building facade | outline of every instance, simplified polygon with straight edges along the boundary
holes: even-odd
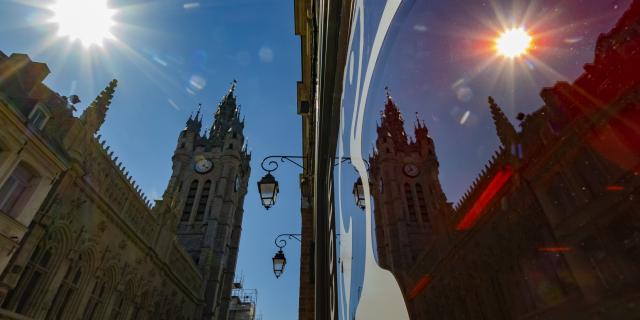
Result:
[[[222,231],[215,230],[209,242],[201,241],[211,252],[220,249],[233,258],[198,260],[193,247],[184,247],[181,236],[183,209],[200,199],[189,198],[190,188],[175,189],[182,182],[175,171],[163,198],[152,204],[144,195],[126,169],[97,133],[105,120],[118,81],[112,81],[78,117],[73,116],[78,97],[62,97],[41,83],[48,73],[46,65],[33,62],[25,55],[15,54],[8,56],[0,53],[0,201],[2,205],[0,212],[3,254],[0,260],[0,317],[11,319],[215,319],[227,319],[220,302],[212,303],[210,291],[223,298],[225,273],[233,273],[239,235],[239,221],[233,221]],[[225,198],[224,192],[245,195],[248,170],[244,178],[236,181],[210,176]],[[174,169],[180,168],[178,150],[174,158]],[[224,209],[217,208],[206,212],[217,215]],[[213,279],[213,270],[218,270],[218,280]],[[231,187],[223,189],[221,180]],[[194,162],[190,166],[199,167],[199,162]],[[194,122],[190,118],[187,128]],[[227,231],[227,236],[217,236]]]

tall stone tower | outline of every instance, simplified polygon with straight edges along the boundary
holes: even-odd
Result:
[[[438,163],[433,142],[424,123],[417,120],[414,129],[415,138],[409,138],[405,131],[404,121],[394,101],[387,91],[387,99],[377,131],[376,150],[370,158],[370,169],[372,186],[371,190],[374,200],[374,216],[378,258],[380,266],[391,271],[403,287],[405,282],[403,276],[416,262],[420,254],[432,245],[445,232],[446,216],[452,210],[441,188],[438,177]]]
[[[236,102],[235,90],[236,84],[235,79],[229,90],[218,105],[211,128],[201,135],[202,124],[201,107],[199,106],[196,114],[187,120],[186,126],[179,136],[177,146],[173,156],[173,172],[163,199],[169,199],[175,213],[174,221],[177,228],[177,236],[200,270],[205,282],[205,306],[202,319],[227,319],[231,290],[237,258],[243,214],[243,204],[250,172],[250,154],[247,152],[243,133],[244,121],[240,119],[240,109]]]

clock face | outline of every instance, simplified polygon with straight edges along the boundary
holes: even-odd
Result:
[[[420,174],[420,170],[419,169],[415,164],[406,164],[403,168],[403,173],[408,176],[411,177],[415,177],[419,175]]]
[[[210,160],[203,158],[201,158],[195,162],[194,168],[196,172],[201,173],[201,174],[209,172],[213,168],[213,164]]]

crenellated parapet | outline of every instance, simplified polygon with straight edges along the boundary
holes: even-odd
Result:
[[[112,206],[115,212],[121,215],[121,218],[132,226],[147,242],[152,243],[153,236],[157,230],[157,222],[152,213],[153,208],[153,204],[142,191],[141,188],[132,177],[122,163],[110,148],[106,144],[104,140],[100,141],[101,136],[97,135],[91,142],[87,151],[90,155],[85,164],[85,179],[90,183],[97,193],[104,197],[105,202]]]
[[[453,207],[455,216],[458,216],[463,214],[470,209],[474,202],[478,200],[483,191],[486,190],[492,179],[500,170],[509,165],[508,161],[509,157],[507,150],[502,147],[495,152],[494,152],[489,161],[480,172],[480,173],[473,181],[467,190],[457,203]]]

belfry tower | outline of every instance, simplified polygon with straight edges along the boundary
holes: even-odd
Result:
[[[369,159],[372,185],[371,192],[374,199],[374,215],[378,264],[393,273],[401,285],[405,283],[403,276],[415,263],[420,254],[430,247],[445,231],[446,215],[451,212],[451,205],[447,202],[439,181],[439,165],[435,152],[434,144],[424,123],[417,120],[414,129],[415,138],[408,137],[405,131],[403,118],[387,90],[387,97],[380,124],[377,128],[377,135],[375,152]]]
[[[177,146],[173,156],[173,172],[164,197],[169,200],[177,215],[173,217],[177,230],[177,236],[200,270],[205,284],[205,306],[202,319],[227,319],[231,290],[238,252],[243,214],[243,204],[250,172],[250,155],[247,151],[243,134],[244,120],[240,118],[240,113],[235,94],[236,80],[217,106],[212,127],[202,135],[202,123],[201,106],[198,107],[196,114],[187,120],[186,126],[179,136]]]

